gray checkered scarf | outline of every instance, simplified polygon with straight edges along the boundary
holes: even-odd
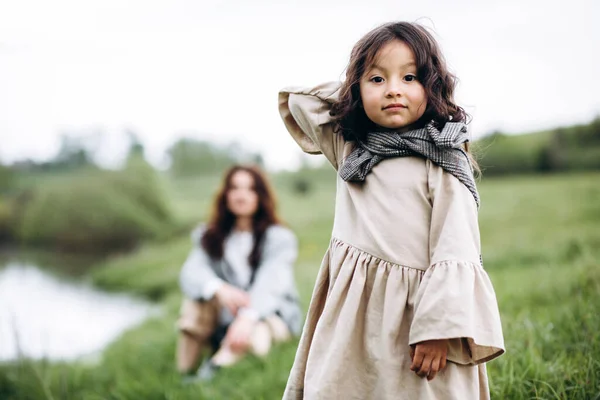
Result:
[[[373,167],[385,158],[393,157],[420,156],[427,158],[454,176],[468,188],[474,197],[478,207],[480,201],[474,178],[471,162],[461,145],[469,140],[465,123],[447,122],[440,132],[431,122],[422,128],[403,133],[387,132],[374,132],[367,134],[366,140],[360,142],[345,160],[339,171],[341,178],[346,181],[357,182],[362,182]]]

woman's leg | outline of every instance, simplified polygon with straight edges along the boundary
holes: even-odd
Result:
[[[177,346],[176,361],[178,371],[182,373],[189,373],[196,365],[201,352],[209,344],[209,340],[217,325],[218,317],[218,306],[215,300],[204,302],[200,302],[188,299],[184,299],[182,305],[179,319],[177,323],[180,333]]]
[[[183,331],[179,335],[177,346],[176,359],[177,369],[179,373],[186,374],[193,370],[197,363],[201,352],[205,348],[204,344],[195,337]]]

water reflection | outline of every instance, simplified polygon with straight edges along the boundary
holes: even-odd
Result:
[[[21,355],[33,358],[43,358],[67,360],[98,352],[128,328],[138,324],[157,310],[149,304],[125,295],[104,293],[85,284],[54,276],[33,265],[14,262],[9,262],[0,271],[0,360],[14,359]]]

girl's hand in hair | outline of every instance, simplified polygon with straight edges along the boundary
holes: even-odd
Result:
[[[416,373],[419,377],[427,377],[428,381],[434,379],[437,373],[446,367],[446,361],[448,346],[448,342],[447,338],[442,340],[431,340],[417,343],[414,349],[411,346],[411,352],[412,364],[410,369]]]
[[[220,305],[227,309],[235,316],[240,308],[249,306],[250,302],[250,298],[248,293],[229,284],[225,283],[216,291],[215,296]]]

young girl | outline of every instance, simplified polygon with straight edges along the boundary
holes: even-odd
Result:
[[[297,253],[297,242],[294,234],[279,224],[275,209],[275,201],[266,179],[258,169],[253,167],[235,166],[226,173],[223,185],[216,197],[213,214],[207,226],[194,231],[192,235],[194,247],[182,268],[180,279],[181,289],[186,297],[178,324],[180,332],[177,354],[177,364],[180,372],[187,373],[195,366],[202,350],[212,343],[218,350],[214,356],[203,363],[198,372],[198,377],[203,380],[210,379],[219,367],[229,366],[238,361],[248,350],[259,356],[266,356],[273,341],[283,341],[300,330],[301,316],[293,274],[293,266]]]
[[[474,182],[472,162],[466,146],[466,113],[452,100],[456,80],[448,71],[436,41],[422,26],[400,22],[383,25],[368,33],[354,46],[344,82],[318,86],[312,89],[286,89],[279,93],[279,110],[287,129],[305,152],[324,155],[338,172],[335,218],[331,242],[318,276],[298,350],[285,393],[284,399],[487,399],[489,395],[485,363],[503,353],[504,347],[498,308],[492,285],[481,263],[477,214],[479,198]]]

